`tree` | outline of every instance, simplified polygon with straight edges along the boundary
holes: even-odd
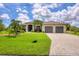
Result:
[[[33,25],[41,25],[42,27],[43,21],[39,20],[34,20],[33,23]]]
[[[36,25],[40,25],[42,29],[43,21],[39,20],[34,20],[33,22],[34,28],[34,30]]]
[[[6,28],[5,27],[3,23],[1,19],[0,22],[0,31],[2,31]]]
[[[14,19],[11,21],[11,25],[10,23],[9,29],[10,33],[15,33],[15,37],[19,32],[20,28],[20,21]]]
[[[25,32],[26,31],[25,26],[27,25],[21,24],[20,25],[20,32]]]
[[[66,24],[66,30],[69,31],[70,31],[71,25],[70,24]]]

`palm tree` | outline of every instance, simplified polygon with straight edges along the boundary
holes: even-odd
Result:
[[[35,26],[37,25],[41,26],[39,27],[42,28],[43,22],[44,21],[39,20],[35,20],[33,21],[34,29],[35,31]]]
[[[16,35],[17,35],[20,29],[20,21],[13,19],[11,22],[10,27],[9,25],[10,31],[10,32],[14,32],[15,34]]]
[[[5,28],[4,23],[3,25],[2,20],[0,20],[0,31],[4,30]]]

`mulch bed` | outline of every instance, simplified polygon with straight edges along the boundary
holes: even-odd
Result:
[[[0,36],[15,36],[15,34],[0,34]]]

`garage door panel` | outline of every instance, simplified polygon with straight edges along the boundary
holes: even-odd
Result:
[[[56,33],[63,33],[64,31],[64,30],[63,26],[57,26],[56,29]]]
[[[45,26],[45,32],[48,33],[53,33],[53,27],[51,26]]]

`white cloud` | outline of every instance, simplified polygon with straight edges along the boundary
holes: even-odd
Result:
[[[51,15],[51,12],[48,8],[48,4],[43,5],[45,4],[34,4],[32,12],[33,14],[34,19],[36,19],[42,17],[45,18],[43,17],[49,16],[50,13]],[[43,18],[41,18],[41,19],[42,19]]]
[[[21,13],[27,14],[29,12],[27,10],[19,8],[16,8],[16,12]]]
[[[62,17],[63,12],[65,15],[66,11],[67,10],[62,10],[64,11],[57,13],[59,12],[55,12],[55,13],[50,11],[48,8],[49,7],[44,6],[42,7],[41,5],[41,8],[34,8],[32,12],[34,16],[32,17],[35,19],[41,19],[45,21],[52,21],[50,20],[55,21],[57,21],[61,14]],[[60,20],[60,19],[59,18],[59,20]]]
[[[79,21],[74,21],[70,24],[73,26],[79,27]]]
[[[33,10],[32,13],[34,14],[34,13],[40,13],[40,12],[44,12],[44,13],[48,11],[48,12],[50,12],[48,8],[54,8],[60,6],[57,4],[54,3],[53,4],[33,4]],[[47,11],[46,10],[47,10]]]
[[[41,8],[41,4],[35,3],[37,4],[33,4],[33,8],[37,8],[35,9]]]
[[[17,19],[18,20],[22,21],[22,23],[24,23],[30,21],[28,16],[26,15],[28,14],[19,13]]]
[[[61,6],[61,4],[55,3],[49,3],[51,4],[47,3],[35,3],[34,5],[33,3],[33,8],[37,8],[36,9],[43,7],[50,8],[55,8]]]
[[[48,4],[44,5],[48,7],[46,8],[56,8],[60,6],[61,6],[61,4],[55,3],[50,3],[52,4]]]
[[[18,15],[17,20],[23,21],[21,22],[24,23],[30,21],[28,15],[27,16],[28,12],[26,9],[23,9],[19,7],[17,9],[16,7],[16,12],[18,12]]]
[[[70,21],[75,20],[75,21],[78,20],[79,22],[79,4],[76,4],[72,7],[70,7],[69,5],[68,10],[66,14],[67,14],[67,19],[65,19]]]
[[[21,10],[21,8],[16,8],[16,12],[20,12]]]
[[[4,4],[0,3],[0,8],[4,8],[5,7]]]
[[[56,4],[34,4],[32,12],[33,14],[33,18],[36,19],[40,19],[47,21],[53,21],[66,22],[67,23],[68,22],[72,24],[74,22],[76,25],[76,22],[79,22],[79,4],[75,4],[74,6],[68,6],[67,9],[64,9],[60,11],[54,12],[52,12],[48,9],[51,8],[55,8],[59,6],[61,6],[61,3],[60,5]],[[45,19],[43,19],[43,18],[44,18]],[[74,20],[74,21],[73,22],[73,20]]]
[[[72,11],[72,12],[71,16],[74,17],[79,16],[79,7],[78,7],[76,8]]]
[[[52,12],[48,9],[50,8],[54,8],[62,5],[60,4],[34,4],[33,11],[32,12],[34,16],[33,15],[34,20],[36,18],[40,18],[45,17],[45,20],[48,21],[67,21],[65,20],[70,21],[72,21],[75,17],[78,21],[79,15],[79,4],[73,5],[75,6],[69,6],[68,5],[67,10],[65,9],[62,10],[57,12]],[[47,18],[47,16],[48,16],[48,17]]]
[[[24,10],[21,11],[24,13],[28,13],[28,11],[24,9]]]
[[[45,12],[49,11],[50,12],[48,8],[54,8],[59,6],[59,4],[54,3],[52,4],[33,4],[33,11],[32,12],[33,14],[36,13],[44,12],[45,10]],[[46,10],[47,10],[48,11],[46,11]]]
[[[79,3],[77,4],[75,4],[75,5],[71,7],[69,5],[67,13],[65,14],[67,14],[66,17],[65,22],[66,20],[70,22],[70,24],[75,26],[79,27]]]
[[[10,19],[9,15],[5,13],[0,16],[0,17],[4,19]]]
[[[42,16],[36,15],[33,16],[34,20],[44,20],[40,17]]]
[[[19,13],[18,16],[19,14],[19,18],[21,18],[24,19],[22,18],[29,19],[26,14]]]
[[[38,15],[34,15],[33,17],[34,19],[38,19],[39,16]]]

